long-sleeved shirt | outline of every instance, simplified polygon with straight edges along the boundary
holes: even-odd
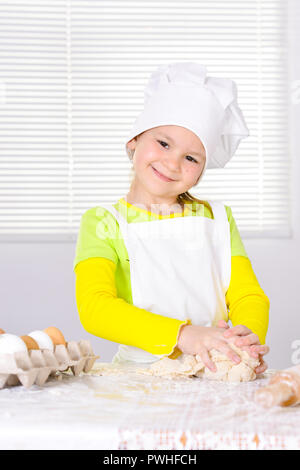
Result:
[[[118,227],[112,215],[100,207],[87,210],[83,215],[77,243],[74,269],[76,276],[76,300],[80,320],[84,328],[90,333],[117,343],[138,347],[153,354],[174,356],[181,326],[188,322],[155,314],[132,304],[128,255],[122,236],[117,236]],[[225,206],[230,226],[231,244],[231,276],[230,285],[226,294],[226,302],[228,309],[228,315],[232,325],[243,324],[257,334],[262,345],[264,344],[268,326],[269,300],[260,286],[251,265],[242,242],[230,208]],[[131,205],[122,199],[114,206],[125,214],[129,223],[148,219],[169,217],[151,213]],[[208,209],[201,212],[203,216],[211,217]]]

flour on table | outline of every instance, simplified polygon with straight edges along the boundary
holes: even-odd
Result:
[[[200,355],[181,354],[177,359],[172,359],[165,357],[151,364],[149,368],[145,369],[139,369],[138,372],[140,373],[158,376],[173,377],[178,377],[182,376],[189,377],[195,376],[202,377],[213,380],[232,382],[245,382],[255,380],[256,376],[255,369],[259,364],[259,360],[252,357],[246,352],[237,347],[231,343],[231,348],[240,356],[241,362],[238,364],[233,363],[227,356],[218,351],[213,349],[208,352],[217,369],[216,373],[211,371],[203,364]]]

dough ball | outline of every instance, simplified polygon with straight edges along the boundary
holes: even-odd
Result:
[[[153,375],[166,376],[178,376],[182,375],[185,376],[190,376],[194,375],[202,369],[204,368],[204,364],[196,359],[196,356],[183,354],[174,360],[167,357],[162,358],[161,360],[157,361],[150,366],[150,373],[153,373]]]
[[[227,379],[227,381],[232,382],[244,382],[251,381],[256,379],[256,374],[252,368],[247,365],[243,362],[239,364],[235,365],[229,369]]]
[[[241,360],[239,364],[233,363],[225,354],[213,349],[209,353],[212,360],[216,365],[217,371],[213,372],[204,365],[199,355],[194,355],[182,354],[175,360],[165,357],[153,363],[145,373],[158,376],[180,377],[181,376],[191,377],[193,376],[206,378],[212,380],[231,382],[245,382],[255,380],[256,376],[255,369],[259,364],[260,360],[250,356],[247,352],[242,350],[233,344],[230,344],[231,348],[240,356]]]
[[[216,372],[212,372],[211,370],[206,367],[205,366],[204,372],[202,376],[209,379],[221,381],[227,381],[228,379],[228,373],[230,370],[232,366],[232,362],[229,360],[223,360],[219,362],[214,360],[217,370]]]

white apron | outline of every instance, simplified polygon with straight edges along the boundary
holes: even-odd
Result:
[[[106,209],[117,219],[129,257],[133,305],[154,313],[181,320],[190,319],[193,325],[211,326],[216,324],[221,319],[228,320],[228,312],[225,299],[225,295],[230,283],[231,269],[231,257],[230,228],[225,208],[221,202],[209,201],[214,215],[214,220],[203,216],[188,216],[128,223],[122,215],[111,204],[100,204]],[[133,362],[150,363],[166,355],[155,355],[136,347],[125,345],[119,345],[119,349],[112,362],[135,361]]]

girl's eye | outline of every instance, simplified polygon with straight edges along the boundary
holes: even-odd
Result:
[[[158,141],[163,148],[164,148],[166,147],[162,144],[168,145],[166,142],[158,140]],[[192,159],[188,161],[195,161],[193,162],[198,163],[197,160],[192,157],[188,155],[187,158],[191,158]]]
[[[193,160],[188,160],[191,161],[195,161],[193,162],[198,163],[197,160],[196,160],[192,157],[191,156],[187,156],[188,159],[188,157],[192,159]]]
[[[158,141],[161,145],[162,146],[165,148],[164,145],[161,144],[164,144],[168,145],[166,142],[162,141]]]

